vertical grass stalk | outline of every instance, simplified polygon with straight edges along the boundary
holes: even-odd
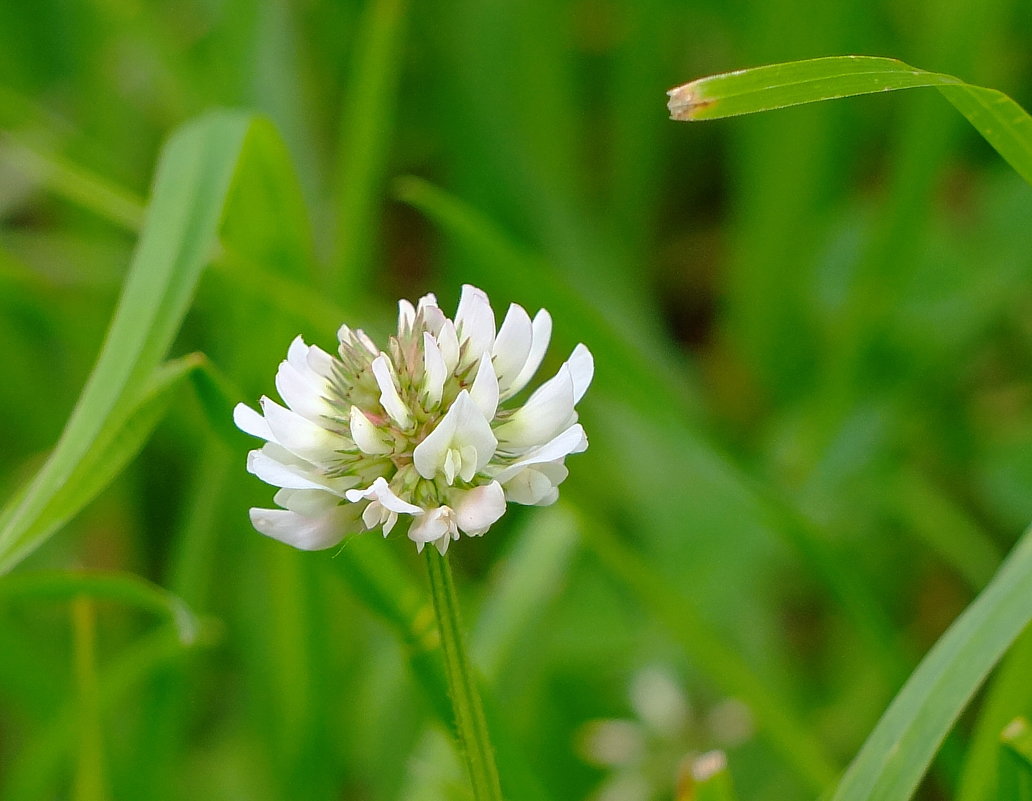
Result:
[[[463,634],[460,613],[449,563],[434,547],[427,547],[426,552],[432,598],[440,634],[449,689],[460,746],[470,777],[474,798],[478,801],[502,801],[499,779],[481,700]]]
[[[96,664],[95,610],[92,600],[79,596],[72,601],[73,645],[73,654],[76,690],[78,695],[79,721],[78,754],[73,786],[73,798],[77,801],[105,801],[107,797],[104,781],[100,692]]]

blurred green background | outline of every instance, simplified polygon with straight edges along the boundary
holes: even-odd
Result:
[[[250,108],[268,116],[288,145],[310,216],[314,258],[277,279],[279,265],[215,259],[172,353],[205,352],[248,403],[273,390],[274,371],[294,334],[329,349],[340,321],[383,335],[393,326],[393,301],[433,291],[450,312],[463,282],[487,289],[500,316],[510,301],[551,311],[557,327],[545,374],[583,340],[597,356],[596,382],[581,407],[592,448],[574,459],[559,506],[511,510],[486,538],[456,544],[453,559],[488,696],[543,799],[670,800],[686,758],[722,747],[743,799],[809,798],[848,761],[912,666],[980,589],[1032,516],[1032,193],[935,92],[906,92],[698,125],[667,121],[664,90],[698,76],[768,62],[843,53],[886,55],[1002,90],[1032,106],[1032,17],[1017,1],[868,3],[483,0],[442,3],[219,0],[8,0],[0,5],[0,498],[6,501],[54,444],[96,358],[125,274],[160,145],[175,128],[214,107]],[[245,509],[269,504],[271,490],[243,471],[249,438],[220,429],[186,390],[138,457],[110,487],[17,571],[88,568],[134,572],[175,593],[208,621],[202,641],[186,648],[155,618],[119,603],[0,599],[0,799],[465,799],[469,793],[397,636],[350,565],[364,549],[387,549],[421,594],[423,566],[404,539],[357,538],[340,553],[299,554],[251,531]],[[921,790],[924,799],[954,798],[971,714]],[[237,241],[263,237],[263,221],[245,210],[226,222]],[[797,722],[770,737],[761,705],[774,704]],[[95,680],[97,711],[82,702]]]

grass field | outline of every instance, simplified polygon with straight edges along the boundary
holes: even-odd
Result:
[[[246,510],[270,505],[273,490],[244,470],[252,439],[232,427],[231,405],[275,394],[275,371],[296,334],[332,352],[342,321],[382,339],[395,327],[395,301],[435,292],[450,315],[464,283],[487,290],[500,316],[511,301],[551,312],[556,328],[541,376],[550,376],[579,341],[595,353],[595,382],[578,408],[591,448],[567,460],[570,474],[554,507],[512,507],[483,539],[462,539],[449,551],[507,801],[701,801],[732,798],[721,783],[687,780],[701,754],[724,751],[737,799],[908,799],[972,801],[1032,799],[1032,739],[1011,721],[1032,716],[1032,540],[1022,538],[1032,512],[1032,190],[934,89],[916,89],[689,125],[667,119],[665,90],[706,74],[795,59],[850,53],[889,56],[999,90],[1032,108],[1032,19],[1019,2],[769,3],[456,0],[452,3],[208,0],[164,4],[122,0],[0,2],[0,764],[0,801],[146,799],[439,801],[474,798],[453,740],[424,564],[404,535],[360,534],[337,550],[301,553],[255,533]],[[937,752],[925,778],[886,767],[891,737],[838,782],[910,675],[893,730],[910,769]],[[967,608],[936,656],[916,666]]]

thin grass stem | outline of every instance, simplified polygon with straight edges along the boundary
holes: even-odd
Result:
[[[449,688],[460,747],[469,772],[474,798],[478,801],[501,801],[502,797],[499,779],[482,704],[463,634],[460,612],[449,563],[446,558],[431,547],[426,549],[428,570],[434,609],[437,617]]]

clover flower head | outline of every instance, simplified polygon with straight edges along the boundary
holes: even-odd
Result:
[[[586,450],[587,440],[574,409],[593,377],[593,359],[585,345],[578,345],[556,375],[537,388],[521,407],[505,405],[530,382],[542,362],[551,334],[551,317],[542,309],[532,319],[522,307],[512,303],[499,329],[486,293],[466,284],[453,321],[444,315],[432,294],[422,297],[416,306],[400,300],[398,330],[382,351],[363,331],[340,326],[336,356],[295,338],[277,372],[275,384],[285,406],[262,396],[259,412],[241,403],[233,410],[236,426],[267,443],[248,455],[247,470],[280,490],[273,496],[280,509],[250,509],[251,522],[259,532],[303,550],[332,548],[351,532],[381,528],[385,537],[404,515],[411,518],[407,536],[421,549],[430,542],[443,554],[460,535],[481,536],[504,514],[507,501],[529,505],[549,505],[558,498],[558,486],[566,477],[565,456]]]

